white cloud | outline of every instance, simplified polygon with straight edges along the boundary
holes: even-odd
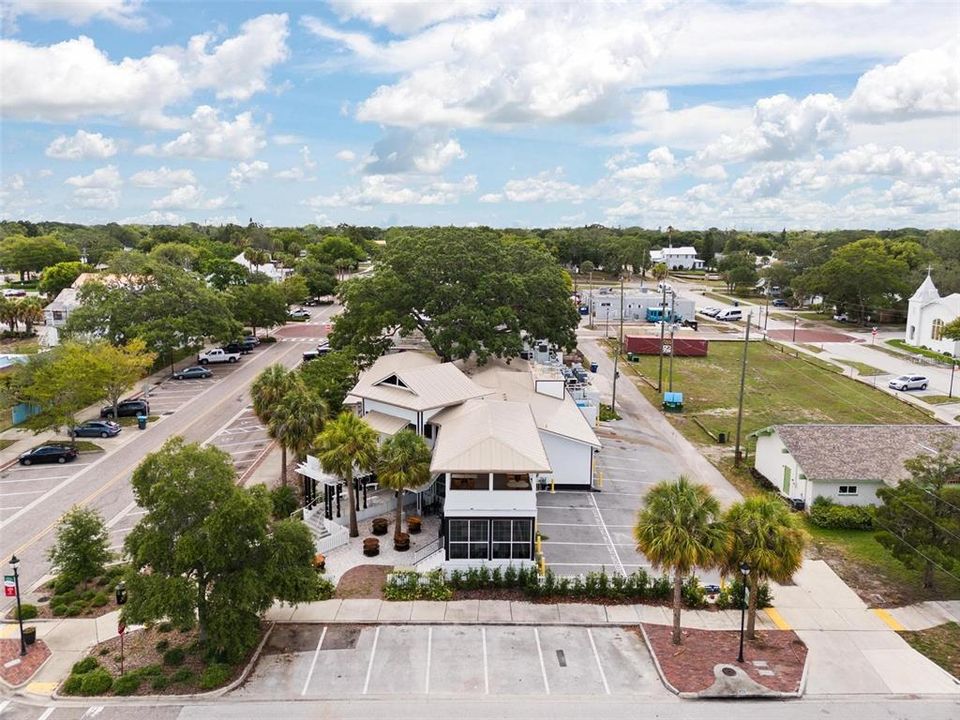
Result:
[[[493,204],[501,202],[504,196],[500,193],[488,193],[479,197],[479,202]]]
[[[96,169],[87,176],[76,175],[68,178],[65,183],[75,188],[72,194],[72,203],[74,207],[97,209],[114,209],[119,206],[120,192],[123,182],[119,172],[115,164]]]
[[[117,221],[121,224],[167,225],[178,225],[185,222],[185,218],[177,213],[169,212],[163,212],[156,210],[152,210],[148,212],[137,216],[126,217]]]
[[[350,163],[356,161],[356,153],[348,149],[344,149],[336,153],[335,158],[341,161]]]
[[[294,145],[303,142],[302,138],[300,136],[292,134],[279,134],[272,136],[273,143],[282,146],[289,145]]]
[[[646,92],[632,110],[634,129],[618,134],[602,141],[606,144],[627,146],[641,144],[659,143],[686,150],[699,150],[722,134],[733,135],[751,122],[752,112],[749,107],[726,107],[718,105],[705,104],[670,110],[667,92]]]
[[[99,133],[89,133],[83,130],[79,130],[71,137],[63,135],[57,137],[47,148],[45,152],[46,156],[56,159],[67,160],[102,159],[111,157],[117,153],[117,144],[113,139],[105,137]]]
[[[608,168],[615,169],[613,180],[626,181],[640,180],[645,181],[655,181],[674,175],[678,169],[675,157],[667,147],[661,146],[650,151],[647,156],[647,162],[624,167],[620,167],[615,164],[608,163]]]
[[[204,105],[197,108],[190,119],[190,128],[173,140],[159,145],[153,144],[142,146],[136,150],[136,154],[164,156],[175,156],[210,159],[247,159],[253,156],[266,145],[263,129],[254,122],[252,114],[248,111],[235,116],[233,121],[220,119],[219,111],[209,106]]]
[[[433,178],[397,175],[367,175],[360,178],[359,185],[346,188],[334,194],[309,198],[304,204],[313,209],[332,207],[351,207],[357,209],[367,209],[379,205],[442,205],[456,203],[463,194],[476,192],[477,180],[473,175],[464,176],[460,181],[437,180]]]
[[[189,169],[170,169],[165,166],[162,166],[156,170],[146,170],[136,173],[130,177],[130,184],[140,187],[174,187],[184,185],[196,184],[196,178],[193,171]]]
[[[80,188],[118,188],[122,186],[122,179],[116,165],[109,165],[95,170],[91,174],[84,176],[73,176],[67,179],[64,183]]]
[[[879,65],[862,75],[848,101],[848,108],[852,117],[870,122],[882,122],[886,120],[942,114],[955,114],[960,111],[960,44],[954,43],[949,46],[911,53],[892,65]]]
[[[414,172],[432,174],[440,173],[453,162],[466,156],[458,141],[445,132],[429,128],[415,130],[399,129],[391,131],[382,139],[376,143],[361,167],[363,172],[376,175]]]
[[[184,210],[215,209],[225,206],[227,197],[206,198],[204,188],[194,185],[186,185],[174,189],[167,195],[153,202],[152,207],[159,210]]]
[[[6,117],[54,122],[97,116],[123,117],[153,127],[176,127],[180,121],[165,116],[165,109],[172,104],[187,100],[198,91],[211,91],[220,99],[244,100],[267,88],[267,75],[272,67],[287,58],[287,15],[264,15],[245,22],[239,34],[211,48],[212,34],[194,35],[184,47],[162,47],[141,58],[126,57],[115,63],[86,36],[46,46],[0,38],[0,108]]]
[[[233,187],[237,189],[262,177],[269,169],[269,164],[264,161],[257,160],[250,163],[245,162],[241,162],[236,165],[230,170],[228,180]]]
[[[884,149],[872,144],[853,148],[837,155],[831,160],[831,165],[836,171],[856,175],[877,175],[928,181],[945,181],[952,184],[960,183],[960,163],[955,155],[951,157],[933,152],[920,153],[907,150],[900,146]]]
[[[316,169],[317,163],[312,157],[311,151],[308,146],[304,145],[300,150],[301,161],[300,164],[288,169],[277,172],[273,175],[277,179],[289,181],[313,181],[317,178],[309,174]]]
[[[455,18],[475,16],[483,14],[497,7],[500,3],[487,0],[459,0],[455,2],[432,2],[421,0],[413,0],[386,2],[379,0],[332,0],[331,6],[341,19],[361,19],[372,24],[385,27],[393,33],[404,34]]]
[[[146,25],[145,21],[139,13],[143,0],[5,0],[0,6],[0,18],[4,25],[13,24],[19,16],[29,15],[46,20],[64,20],[74,25],[81,25],[96,19],[113,23],[129,29],[144,29]]]
[[[506,199],[512,202],[566,202],[581,203],[587,196],[587,190],[577,185],[563,180],[563,170],[559,167],[551,171],[544,171],[532,177],[510,180],[504,185],[503,194]]]

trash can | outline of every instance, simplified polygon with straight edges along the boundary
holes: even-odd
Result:
[[[141,430],[145,430],[147,426],[147,420],[148,420],[147,416],[142,415],[138,415],[137,418],[138,428]]]
[[[722,431],[717,433],[717,441],[721,444],[725,444],[727,440],[727,433]]]
[[[639,355],[636,353],[631,352],[627,354],[627,358],[629,362],[635,362],[639,361]]]
[[[598,363],[596,362],[591,362],[590,365],[590,371],[595,374],[598,370]]]
[[[739,301],[735,301],[737,300],[733,301],[733,306],[735,307],[739,307]]]
[[[36,627],[32,626],[28,626],[23,628],[23,638],[26,645],[31,645],[35,643],[36,639]]]

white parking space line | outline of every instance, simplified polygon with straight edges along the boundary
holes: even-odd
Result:
[[[618,568],[621,574],[625,574],[623,564],[614,544],[611,537],[596,501],[595,497],[591,493],[590,498],[593,504],[597,518],[600,522],[601,526],[601,531],[609,544],[611,552],[615,560],[617,568]]]
[[[96,717],[98,715],[104,710],[104,706],[93,706],[88,708],[85,713],[81,716],[81,720],[87,720],[90,718]]]
[[[37,720],[47,720],[56,708],[54,707],[48,707],[38,718]]]
[[[6,492],[0,493],[0,497],[9,497],[21,495],[31,495],[40,494],[44,492],[44,490],[33,490],[35,491],[10,492]]]
[[[128,513],[136,507],[136,501],[132,501],[126,506],[117,514],[106,523],[106,528],[111,528],[115,525]],[[147,511],[143,511],[144,514]]]
[[[481,633],[483,657],[484,692],[487,695],[489,695],[489,681],[488,660],[485,628],[481,627]]]
[[[318,658],[327,630],[327,626],[324,626],[322,631],[315,651],[312,660],[303,688],[301,692],[301,696],[306,695]]]
[[[219,443],[218,446],[222,448],[235,446],[265,442],[266,438],[261,439],[242,441],[226,443]]]
[[[550,695],[550,688],[546,672],[542,649],[538,630],[535,626],[534,632],[542,675],[544,684],[545,694]]]
[[[602,682],[606,694],[610,695],[610,689],[605,674],[597,649],[592,633],[590,628],[587,628],[587,633],[594,655]]]
[[[430,690],[431,655],[432,653],[432,633],[433,627],[428,628],[427,646],[426,665],[425,688],[425,694],[429,694]]]
[[[538,527],[600,527],[600,524],[560,523],[546,523],[538,522]]]
[[[5,709],[9,706],[11,701],[10,700],[7,700],[0,702],[0,714],[2,714]]]
[[[25,506],[10,506],[8,507],[0,507],[0,511],[20,510]]]
[[[48,480],[60,480],[72,477],[72,475],[62,476],[28,477],[21,480],[17,480],[3,481],[6,482],[12,482],[31,481],[38,482]],[[26,472],[25,470],[21,470],[19,474]]]
[[[109,534],[130,532],[136,526],[127,526],[129,527],[117,528],[109,530]]]
[[[542,545],[565,545],[588,546],[598,546],[605,547],[609,545],[609,543],[603,542],[598,543],[582,542],[553,541],[548,540],[543,540]],[[598,525],[593,527],[599,527]]]
[[[204,448],[220,435],[226,432],[229,427],[239,418],[245,413],[251,412],[249,407],[244,407],[227,420],[208,440],[205,441],[201,444]]]
[[[375,633],[365,681],[362,693],[363,695],[367,694],[371,677],[380,631],[380,626],[377,626]]]

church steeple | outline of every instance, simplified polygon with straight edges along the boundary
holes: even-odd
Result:
[[[940,299],[939,293],[932,280],[931,273],[932,267],[928,266],[928,272],[927,276],[910,299],[911,302],[917,301],[923,304]]]

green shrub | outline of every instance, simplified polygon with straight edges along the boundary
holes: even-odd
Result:
[[[741,609],[743,606],[742,600],[743,596],[743,583],[741,578],[737,577],[723,587],[715,602],[718,609]],[[760,609],[771,606],[771,596],[768,583],[763,582],[758,586],[757,601],[757,608]]]
[[[185,653],[183,649],[178,647],[174,647],[169,649],[163,653],[163,664],[170,666],[177,666],[182,665],[185,659]]]
[[[816,498],[811,506],[810,515],[811,522],[818,527],[830,529],[842,529],[869,530],[873,529],[875,510],[874,506],[845,506],[836,504],[833,500],[822,496]]]
[[[167,688],[171,681],[166,677],[162,675],[158,676],[153,678],[151,682],[151,688],[157,691],[161,691]]]
[[[317,600],[326,600],[332,598],[336,588],[335,584],[328,578],[318,575],[317,578]]]
[[[96,591],[92,589],[84,590],[79,599],[86,601],[91,601],[96,595]]]
[[[452,589],[447,583],[441,570],[437,570],[422,574],[415,571],[394,572],[389,575],[384,591],[384,597],[388,600],[449,600],[452,596]]]
[[[170,645],[169,640],[163,639],[156,643],[155,648],[157,652],[162,654],[167,651]]]
[[[111,580],[105,575],[97,578],[96,585],[99,587],[103,587],[107,585]]]
[[[272,489],[270,492],[273,516],[278,519],[284,519],[290,516],[293,512],[297,510],[300,504],[295,491],[291,485],[282,485]]]
[[[63,685],[61,692],[66,695],[79,695],[82,689],[83,675],[71,674],[67,679]]]
[[[96,593],[90,602],[93,607],[102,607],[107,605],[109,601],[109,598],[107,594],[103,592],[98,592],[100,593]]]
[[[86,604],[81,601],[76,601],[68,606],[65,613],[67,617],[75,617],[83,613],[86,608]]]
[[[274,336],[267,335],[265,336],[260,336],[261,344],[271,344],[277,342],[277,338]]]
[[[98,696],[107,693],[111,688],[113,684],[113,679],[109,672],[103,668],[98,668],[83,675],[80,690],[80,694],[87,696]]]
[[[38,617],[38,610],[36,606],[31,604],[22,604],[18,615],[18,610],[14,608],[13,615],[14,619],[30,620]]]
[[[56,594],[53,599],[54,601],[58,599],[64,604],[68,605],[75,602],[80,599],[80,594],[75,590],[72,589],[66,592]]]
[[[167,621],[159,623],[157,630],[162,633],[167,633],[173,631],[173,624]]]
[[[673,589],[673,582],[668,576],[662,576],[652,582],[649,591],[649,598],[653,600],[665,600],[672,597]]]
[[[85,674],[100,667],[99,663],[95,658],[88,656],[74,664],[71,670],[71,674],[80,675]]]
[[[695,575],[691,575],[683,584],[681,591],[682,600],[686,607],[693,609],[701,608],[706,605],[706,594],[698,579]]]
[[[76,580],[70,576],[59,575],[54,584],[54,595],[59,595],[61,596],[74,591],[76,584]]]
[[[136,671],[138,675],[144,678],[159,676],[164,674],[163,668],[159,665],[155,664],[151,664],[143,667]]]
[[[113,690],[116,695],[131,695],[139,689],[142,679],[137,673],[128,673],[116,679],[113,683]]]
[[[204,670],[200,678],[199,685],[201,689],[207,690],[211,690],[221,686],[228,682],[232,674],[232,670],[230,666],[225,664],[217,663],[209,666]]]
[[[56,617],[61,617],[67,615],[68,606],[61,603],[51,605],[51,610],[52,614]]]
[[[110,653],[109,648],[104,647],[102,648],[101,648],[98,654],[102,657]]]
[[[170,677],[170,681],[174,683],[183,683],[191,681],[194,677],[194,672],[189,668],[185,667],[181,667],[174,672]]]

